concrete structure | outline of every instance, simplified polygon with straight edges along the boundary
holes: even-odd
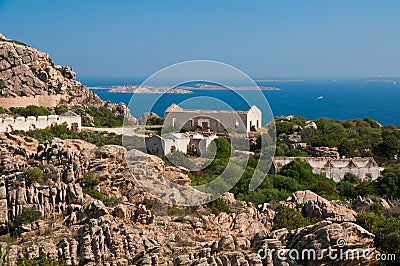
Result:
[[[168,127],[180,129],[184,126],[188,127],[191,131],[198,130],[210,130],[216,132],[220,132],[224,130],[239,132],[247,132],[259,129],[262,125],[262,114],[259,108],[252,106],[248,111],[222,110],[194,110],[184,109],[175,104],[173,104],[166,109],[164,116],[165,120],[164,123],[164,127],[168,128]]]
[[[72,112],[67,112],[60,115],[39,116],[37,117],[32,116],[24,117],[9,117],[2,119],[0,117],[0,132],[10,132],[16,130],[20,130],[27,131],[37,129],[43,129],[49,126],[60,125],[66,123],[69,129],[77,131],[81,131],[81,116],[76,114]]]
[[[147,151],[151,154],[158,155],[166,155],[178,151],[185,153],[192,151],[196,152],[200,155],[205,153],[210,143],[218,136],[214,135],[207,135],[209,136],[199,134],[179,133],[172,133],[162,137],[157,135],[146,138],[146,147]]]
[[[362,157],[339,159],[327,157],[297,157],[298,158],[310,164],[313,169],[313,173],[321,175],[334,180],[336,183],[342,180],[346,174],[350,173],[355,175],[362,180],[373,180],[377,179],[380,175],[380,169],[374,158],[370,157],[360,158]],[[280,169],[285,165],[293,161],[296,157],[274,157],[271,172],[274,173],[279,173]]]

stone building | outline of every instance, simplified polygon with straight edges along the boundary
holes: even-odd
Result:
[[[345,175],[350,173],[355,175],[362,180],[376,180],[380,175],[380,169],[374,158],[370,157],[366,157],[362,158],[360,157],[340,159],[339,158],[323,157],[297,157],[298,158],[310,164],[313,169],[313,173],[322,175],[333,180],[337,182],[341,181]],[[274,157],[273,160],[273,164],[271,170],[272,173],[279,173],[282,167],[287,164],[294,160],[296,157]]]
[[[164,116],[165,119],[164,123],[164,127],[168,128],[168,127],[180,129],[184,126],[188,127],[191,131],[198,130],[210,130],[216,132],[220,132],[224,130],[239,132],[249,132],[252,130],[258,130],[262,125],[262,113],[260,109],[253,105],[250,109],[245,111],[227,110],[196,110],[184,109],[175,104],[173,104],[166,109]]]
[[[7,117],[3,119],[0,118],[0,132],[10,132],[16,130],[20,130],[27,131],[37,129],[43,129],[49,126],[60,125],[66,123],[69,129],[77,131],[81,131],[81,116],[73,112],[67,112],[60,115],[39,116],[37,117],[32,116],[24,117]]]
[[[207,149],[210,144],[217,136],[215,135],[207,135],[209,136],[199,134],[179,133],[172,133],[162,137],[157,135],[146,138],[146,148],[149,153],[155,155],[166,155],[178,151],[185,153],[192,151],[196,152],[200,155],[206,152]]]

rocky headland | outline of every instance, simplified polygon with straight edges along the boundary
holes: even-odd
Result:
[[[81,140],[63,140],[55,138],[52,142],[40,144],[33,138],[16,136],[1,132],[0,137],[1,166],[0,171],[0,244],[11,266],[23,257],[30,258],[45,254],[50,258],[63,259],[67,264],[75,265],[298,265],[296,261],[280,261],[274,256],[262,259],[256,251],[266,249],[295,249],[301,251],[312,246],[318,252],[329,247],[336,248],[338,239],[345,239],[348,244],[345,248],[372,249],[371,257],[377,252],[373,245],[375,236],[353,223],[355,212],[348,206],[329,201],[310,191],[300,191],[278,205],[300,208],[305,216],[326,219],[313,225],[290,231],[284,229],[272,230],[277,208],[266,204],[256,207],[250,203],[237,201],[232,194],[226,193],[220,198],[230,206],[230,212],[212,212],[205,206],[181,208],[161,203],[139,187],[136,183],[144,174],[154,182],[161,182],[161,177],[166,173],[170,180],[189,179],[180,169],[165,165],[161,158],[135,151],[141,159],[129,166],[125,158],[125,149],[119,146],[109,145],[99,147]],[[33,220],[21,220],[29,209],[41,213]],[[364,265],[373,263],[362,258],[355,261],[347,261],[347,265]],[[322,261],[312,261],[308,265],[320,265],[329,261],[324,257]],[[179,198],[183,195],[168,195]],[[146,168],[152,173],[144,173]]]
[[[25,107],[31,105],[38,105],[46,107],[53,111],[57,107],[67,107],[65,108],[79,107],[86,108],[91,106],[97,108],[103,106],[110,109],[115,110],[115,115],[131,115],[124,103],[114,104],[104,101],[93,92],[76,80],[76,74],[70,66],[65,66],[55,65],[47,53],[38,50],[18,41],[11,40],[0,34],[0,106],[6,109],[17,107]]]

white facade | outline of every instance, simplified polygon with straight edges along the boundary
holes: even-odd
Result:
[[[346,174],[353,174],[362,180],[376,180],[380,175],[380,169],[374,158],[370,157],[360,157],[340,159],[333,158],[327,157],[297,157],[298,158],[310,164],[313,169],[313,174],[319,174],[326,177],[338,182],[342,180]],[[293,161],[296,157],[275,157],[273,159],[273,166],[272,173],[278,173],[283,166]]]
[[[189,151],[195,151],[200,155],[206,152],[207,149],[211,142],[217,137],[216,135],[206,136],[200,134],[196,134],[192,135],[187,133],[173,133],[167,135],[163,137],[156,135],[151,136],[153,137],[146,138],[146,146],[147,150],[150,154],[159,155],[166,155],[174,152],[179,151],[186,154]]]
[[[184,126],[188,127],[192,131],[200,129],[201,130],[210,130],[216,132],[220,132],[224,130],[239,132],[249,132],[253,129],[258,130],[262,125],[262,113],[260,109],[253,105],[250,109],[245,111],[227,110],[194,110],[184,109],[173,103],[171,106],[167,108],[164,114],[165,121],[164,122],[164,127],[168,128],[170,127],[180,129]]]
[[[66,123],[69,129],[77,131],[81,131],[81,116],[78,115],[72,112],[66,112],[66,113],[59,115],[40,116],[36,117],[32,116],[24,117],[8,117],[4,119],[0,118],[0,132],[10,132],[15,130],[19,130],[26,131],[37,129],[43,129],[49,126],[60,125]]]

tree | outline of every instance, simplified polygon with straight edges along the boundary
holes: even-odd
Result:
[[[24,108],[24,107],[15,108],[12,112],[16,115],[28,117],[26,116],[46,116],[51,114],[49,110],[47,108],[39,106],[30,105]]]
[[[378,214],[374,212],[369,212],[361,211],[356,217],[357,224],[358,224],[367,230],[375,235],[374,243],[377,248],[382,249],[384,253],[389,254],[395,254],[398,259],[400,256],[400,221],[399,217],[393,216],[388,216],[382,213]],[[398,261],[387,261],[385,265],[397,265]]]
[[[17,226],[34,222],[42,217],[42,213],[39,211],[32,208],[24,208],[20,214],[16,215],[15,219],[15,223]]]
[[[354,198],[358,196],[357,191],[355,186],[349,182],[342,180],[337,184],[336,188],[340,196],[348,198]]]
[[[307,226],[311,224],[315,223],[319,221],[319,219],[312,219],[303,217],[300,212],[295,209],[289,208],[290,207],[281,206],[278,211],[274,218],[274,224],[272,230],[274,230],[284,228],[288,229],[289,231],[295,229]]]
[[[385,197],[399,199],[400,197],[400,164],[399,164],[394,167],[390,167],[386,168],[383,172],[383,177],[378,179],[376,184],[377,190],[379,194],[380,195]]]
[[[229,158],[231,154],[231,150],[232,148],[230,143],[229,142],[229,141],[222,137],[219,137],[213,140],[215,146],[210,144],[207,152],[210,155],[214,154],[214,151],[215,151],[215,156],[216,159]],[[215,150],[213,149],[216,149],[216,152]]]
[[[282,167],[281,174],[288,177],[291,177],[300,182],[312,179],[313,176],[312,169],[311,165],[304,161],[300,159],[297,158]]]
[[[396,130],[385,130],[382,134],[382,142],[374,147],[374,153],[378,156],[384,159],[391,160],[392,160],[397,156],[399,155],[400,149],[400,131]]]

